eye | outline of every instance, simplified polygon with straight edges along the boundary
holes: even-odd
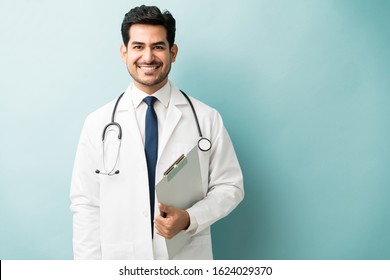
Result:
[[[162,45],[156,45],[154,48],[154,49],[159,50],[165,50],[165,47]]]
[[[142,46],[140,45],[134,45],[133,48],[134,50],[138,50],[142,49]]]

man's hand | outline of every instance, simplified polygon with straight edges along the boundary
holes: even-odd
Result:
[[[167,239],[171,239],[178,233],[182,230],[184,230],[188,228],[190,224],[190,218],[188,212],[184,210],[175,207],[169,206],[159,203],[158,205],[161,215],[155,217],[154,222],[157,233]]]

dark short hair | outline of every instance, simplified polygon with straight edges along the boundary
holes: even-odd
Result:
[[[134,24],[138,24],[159,25],[163,26],[167,32],[167,40],[169,44],[170,48],[174,45],[175,37],[176,26],[176,22],[170,12],[166,10],[162,13],[158,7],[154,6],[149,6],[141,5],[143,6],[136,7],[132,9],[127,13],[126,13],[121,26],[121,31],[122,35],[123,43],[127,46],[130,39],[129,31],[131,26]]]

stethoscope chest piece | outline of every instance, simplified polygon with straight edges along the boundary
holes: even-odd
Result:
[[[199,139],[198,143],[198,147],[200,150],[205,152],[210,150],[212,145],[209,139],[203,137]]]

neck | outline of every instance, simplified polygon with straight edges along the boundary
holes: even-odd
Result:
[[[150,86],[151,85],[146,85],[139,83],[135,81],[134,80],[134,85],[140,90],[144,92],[149,95],[152,95],[166,85],[168,81],[168,79],[167,79],[162,82],[158,84]]]

